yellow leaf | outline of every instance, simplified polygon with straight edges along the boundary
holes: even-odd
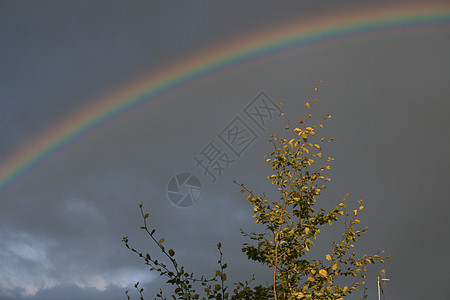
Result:
[[[359,208],[359,210],[363,210],[364,208],[365,207],[361,205]]]
[[[293,143],[295,140],[296,139],[291,139],[288,143],[291,147],[292,149],[293,147]]]
[[[337,263],[336,265],[335,263],[332,267],[333,270],[336,270],[338,267]]]
[[[310,104],[307,102],[306,101],[305,106],[309,109],[310,108]]]
[[[358,212],[359,211],[355,209],[354,211],[353,209],[354,216],[357,216]]]
[[[328,275],[327,271],[323,269],[320,269],[319,272],[319,274],[325,277]]]
[[[331,256],[328,254],[326,254],[326,259],[330,261],[331,260]]]

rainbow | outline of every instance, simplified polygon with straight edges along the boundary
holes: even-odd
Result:
[[[420,4],[372,8],[334,15],[324,16],[319,19],[292,23],[235,41],[194,56],[145,77],[97,101],[92,105],[75,114],[42,136],[38,137],[27,146],[0,163],[0,196],[9,188],[26,176],[31,174],[46,162],[81,139],[142,105],[156,102],[165,94],[221,72],[225,72],[248,62],[254,62],[281,53],[324,45],[367,36],[425,29],[450,29],[450,5],[444,3]]]

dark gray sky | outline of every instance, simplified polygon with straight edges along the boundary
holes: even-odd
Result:
[[[168,247],[174,248],[180,261],[193,271],[211,275],[217,267],[216,243],[222,241],[230,282],[249,279],[254,272],[262,283],[270,278],[266,270],[246,260],[240,249],[243,242],[239,229],[255,230],[250,207],[233,180],[244,182],[257,191],[271,191],[264,178],[271,172],[262,157],[272,150],[267,141],[269,134],[280,129],[283,123],[275,117],[259,129],[245,114],[245,108],[262,90],[275,102],[284,104],[292,121],[300,117],[317,81],[323,80],[314,112],[318,117],[333,114],[324,133],[333,135],[336,141],[324,150],[336,159],[330,174],[333,180],[318,203],[329,208],[349,192],[354,200],[365,199],[362,222],[370,227],[360,244],[362,253],[383,249],[394,256],[387,266],[388,286],[386,299],[442,299],[450,293],[448,270],[450,266],[448,231],[450,225],[447,187],[450,180],[448,113],[449,109],[450,29],[422,29],[371,36],[273,55],[213,76],[172,92],[104,126],[52,158],[0,197],[0,299],[125,299],[123,292],[137,281],[143,282],[148,300],[162,287],[160,279],[148,272],[144,264],[121,244],[121,237],[128,236],[135,247],[158,253],[141,231],[137,204],[141,202],[150,214],[150,222]],[[415,1],[367,1],[363,7],[359,1],[286,1],[280,3],[263,1],[227,2],[199,1],[0,1],[0,164],[78,112],[91,106],[105,95],[125,87],[176,62],[241,38],[254,36],[297,20],[310,19],[371,7],[381,8],[392,2],[407,7]],[[171,178],[182,171],[196,175],[202,185],[202,195],[193,207],[183,209],[170,204],[167,195],[167,186]],[[213,184],[193,160],[212,141],[227,150],[235,161]],[[258,136],[238,157],[219,140],[221,133],[238,116]],[[382,266],[374,266],[368,276],[369,299],[376,299],[376,277]],[[331,230],[322,239],[324,246],[332,236]],[[319,257],[324,253],[322,248],[313,254]]]

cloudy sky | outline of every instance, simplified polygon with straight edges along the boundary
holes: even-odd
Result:
[[[262,283],[270,280],[268,271],[248,261],[240,250],[245,239],[240,236],[240,230],[258,230],[251,219],[251,208],[232,180],[237,179],[259,192],[270,191],[265,178],[270,172],[262,157],[271,151],[267,136],[284,125],[277,116],[265,118],[264,125],[247,114],[263,101],[269,105],[282,102],[293,121],[303,115],[305,102],[312,97],[317,81],[322,81],[313,113],[319,117],[329,113],[334,115],[323,133],[336,137],[325,151],[336,159],[330,174],[333,180],[318,202],[325,207],[334,205],[348,192],[354,200],[365,199],[362,222],[369,226],[369,233],[360,241],[361,253],[384,249],[394,257],[387,265],[388,285],[386,299],[441,299],[450,293],[448,270],[450,264],[448,235],[450,206],[447,188],[450,181],[449,134],[450,87],[448,83],[450,68],[450,26],[446,25],[389,30],[285,49],[228,66],[142,102],[140,106],[106,121],[55,152],[0,191],[0,299],[125,299],[124,291],[138,281],[142,282],[149,300],[164,285],[140,260],[123,246],[121,238],[128,235],[133,245],[156,255],[157,251],[141,231],[138,204],[142,202],[159,237],[165,237],[167,247],[174,248],[180,261],[190,270],[208,275],[215,271],[217,259],[216,243],[221,241],[231,281],[248,280],[254,272]],[[343,1],[287,1],[281,3],[262,1],[190,1],[7,1],[0,1],[0,166],[5,166],[15,155],[28,149],[64,124],[104,100],[151,76],[155,76],[208,53],[215,53],[241,42],[279,30],[295,23],[313,24],[345,14],[356,16],[363,11],[380,9],[388,12],[391,4],[409,9],[413,3],[446,3],[430,1]],[[201,195],[191,207],[185,202],[173,205],[174,175],[185,173],[195,176]],[[213,146],[221,151],[221,160],[230,160],[228,168],[219,173],[205,173],[198,160],[204,163]],[[227,143],[227,130],[245,125],[248,133],[239,145]],[[376,299],[376,277],[381,267],[377,264],[368,274],[369,299]],[[325,233],[324,243],[334,236],[331,230]]]

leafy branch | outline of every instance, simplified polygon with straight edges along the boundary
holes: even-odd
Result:
[[[226,269],[228,265],[222,261],[221,243],[216,244],[219,252],[218,268],[213,276],[208,279],[202,275],[199,279],[176,262],[174,249],[167,250],[163,245],[165,238],[155,239],[155,229],[150,230],[147,224],[148,214],[143,211],[142,202],[139,206],[143,222],[142,228],[162,252],[166,262],[162,262],[129,246],[128,237],[123,238],[126,247],[143,259],[150,266],[150,270],[159,272],[160,276],[169,278],[166,282],[174,286],[172,299],[248,299],[313,299],[340,300],[364,287],[363,298],[367,298],[365,283],[367,266],[380,262],[384,263],[391,256],[382,256],[384,252],[380,251],[375,254],[358,256],[354,250],[358,239],[366,233],[367,227],[362,228],[358,215],[364,208],[362,199],[357,202],[356,208],[349,208],[346,203],[349,193],[332,210],[317,208],[317,200],[331,179],[324,174],[331,169],[332,157],[322,158],[322,150],[326,143],[334,141],[333,137],[317,139],[316,135],[332,115],[327,115],[319,124],[312,124],[311,104],[306,101],[307,115],[294,126],[286,116],[282,105],[282,114],[287,124],[285,128],[288,138],[281,137],[276,133],[270,136],[274,151],[264,158],[274,172],[267,178],[280,195],[278,200],[270,201],[265,193],[260,196],[242,183],[234,182],[241,187],[241,192],[247,194],[247,200],[253,207],[253,219],[265,229],[262,233],[247,233],[241,230],[241,234],[252,242],[244,244],[242,250],[249,259],[267,266],[272,271],[272,284],[249,286],[255,281],[254,277],[249,281],[234,283],[235,287],[231,296],[228,292]],[[325,227],[331,226],[340,220],[344,221],[344,231],[338,241],[332,241],[325,259],[308,258],[317,237]],[[138,290],[141,300],[143,291],[138,282],[134,287]],[[316,96],[318,88],[315,88],[312,104],[318,102]],[[349,278],[344,285],[340,283],[339,278]],[[199,285],[203,287],[203,297],[198,293]],[[164,299],[161,289],[156,298]]]

